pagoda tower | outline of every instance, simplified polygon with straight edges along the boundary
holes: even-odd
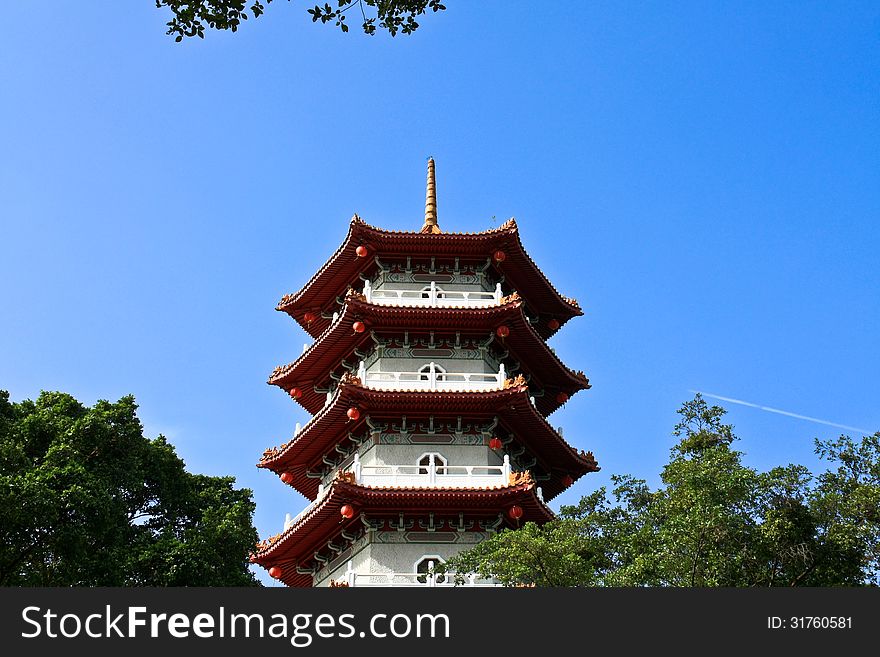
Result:
[[[286,520],[282,533],[260,542],[252,559],[288,586],[450,586],[453,578],[432,572],[435,566],[503,528],[515,528],[528,521],[542,523],[554,517],[547,503],[586,473],[599,470],[592,453],[575,450],[545,419],[578,391],[591,387],[583,373],[568,369],[545,342],[570,319],[583,314],[576,301],[559,294],[523,248],[514,219],[482,233],[444,233],[438,225],[434,160],[429,158],[424,225],[411,233],[374,228],[354,215],[344,242],[300,291],[283,297],[276,309],[290,315],[314,340],[293,363],[275,368],[268,382],[281,388],[313,416],[288,442],[265,451],[259,463],[312,502],[297,516]],[[495,584],[472,576],[466,580],[472,586]]]

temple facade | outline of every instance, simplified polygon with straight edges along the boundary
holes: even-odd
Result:
[[[275,368],[268,382],[283,390],[313,416],[287,443],[266,450],[259,464],[311,501],[300,514],[285,521],[282,532],[261,542],[251,559],[288,586],[451,586],[453,577],[434,573],[435,566],[505,527],[515,528],[528,521],[545,522],[554,516],[547,503],[585,474],[599,469],[592,453],[574,450],[545,419],[577,392],[591,387],[587,377],[566,367],[545,342],[569,320],[583,314],[575,300],[560,295],[524,250],[514,220],[482,233],[444,233],[438,223],[434,161],[429,159],[424,226],[413,232],[387,231],[368,225],[355,214],[341,246],[299,292],[285,296],[276,308],[292,317],[314,340],[293,363]],[[496,583],[471,576],[464,581],[473,587]]]

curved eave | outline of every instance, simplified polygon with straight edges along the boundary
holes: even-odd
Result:
[[[330,319],[321,316],[321,310],[326,310],[364,273],[375,267],[375,257],[432,256],[458,256],[488,258],[498,250],[504,251],[507,257],[503,263],[495,266],[504,274],[512,289],[519,291],[535,311],[546,318],[555,318],[561,325],[573,317],[584,314],[575,300],[562,296],[526,252],[520,239],[516,222],[512,219],[497,228],[478,233],[450,233],[430,234],[418,232],[390,231],[370,226],[356,216],[351,221],[348,232],[342,244],[330,258],[298,292],[284,296],[275,309],[290,314],[313,338],[319,336],[330,325]],[[366,246],[370,254],[366,257],[358,257],[355,251],[359,245]],[[545,338],[554,333],[543,322],[538,332]],[[305,321],[304,316],[310,310],[319,317],[311,323]]]
[[[499,412],[499,420],[526,444],[550,475],[550,480],[538,482],[542,489],[544,499],[551,501],[586,473],[599,471],[600,467],[591,453],[576,450],[560,435],[534,407],[524,394],[515,395]],[[572,484],[565,483],[565,476],[571,477]]]
[[[487,308],[427,308],[381,305],[368,303],[357,295],[349,295],[338,319],[317,338],[314,344],[293,363],[275,369],[267,382],[288,391],[297,386],[303,393],[296,401],[310,413],[315,415],[324,405],[325,395],[314,391],[314,384],[326,385],[329,372],[337,368],[342,360],[351,357],[354,351],[370,342],[369,331],[394,329],[421,330],[444,330],[493,332],[498,325],[505,324],[512,330],[505,339],[494,337],[499,349],[510,351],[513,358],[519,361],[523,369],[537,379],[546,392],[536,400],[539,410],[547,416],[563,405],[555,398],[560,391],[570,395],[591,387],[588,378],[581,372],[575,372],[568,368],[548,346],[525,316],[522,301],[514,298],[498,306]],[[369,329],[359,334],[351,329],[355,321],[363,321]]]
[[[551,474],[551,479],[541,483],[545,499],[550,500],[566,489],[564,478],[568,475],[574,480],[599,468],[591,454],[579,451],[569,445],[530,402],[526,386],[520,385],[497,391],[471,392],[382,391],[367,389],[356,383],[342,383],[330,404],[325,407],[288,443],[267,452],[257,466],[277,473],[290,472],[293,476],[292,487],[310,499],[317,497],[318,480],[306,476],[306,471],[334,446],[345,440],[349,432],[357,433],[371,410],[376,412],[376,417],[418,413],[437,413],[439,399],[445,411],[452,415],[466,415],[470,418],[489,419],[497,415],[500,422],[522,440]],[[355,405],[363,412],[357,423],[348,419],[346,410]]]
[[[311,575],[299,573],[296,566],[310,563],[315,551],[321,549],[342,530],[362,527],[359,514],[376,515],[405,513],[416,514],[431,512],[465,513],[491,519],[515,503],[523,509],[522,523],[529,521],[542,523],[554,518],[553,512],[537,498],[534,481],[501,487],[473,488],[412,488],[370,487],[336,480],[320,502],[306,514],[282,533],[262,546],[250,560],[266,568],[277,566],[282,570],[281,580],[289,586],[311,586]],[[341,518],[340,509],[346,503],[355,507],[357,515],[350,519]],[[505,515],[506,525],[512,527],[517,525]]]

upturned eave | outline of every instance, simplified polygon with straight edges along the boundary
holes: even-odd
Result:
[[[497,228],[475,233],[393,231],[370,226],[355,214],[351,221],[345,239],[335,252],[299,291],[284,296],[275,308],[290,315],[313,337],[320,335],[328,326],[337,300],[364,274],[376,269],[375,258],[428,257],[459,257],[489,259],[499,250],[507,256],[503,262],[493,261],[493,265],[504,277],[511,289],[518,291],[539,316],[556,318],[560,327],[568,320],[583,313],[576,300],[561,295],[524,249],[515,220],[511,219]],[[543,324],[538,329],[545,339],[556,331]],[[360,258],[355,250],[360,246],[366,247],[368,255]],[[305,318],[307,312],[315,314],[315,319],[308,323]]]

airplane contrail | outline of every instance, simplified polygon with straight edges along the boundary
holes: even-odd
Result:
[[[706,397],[754,408],[765,411],[812,422],[852,431],[859,432],[865,435],[869,435],[874,433],[868,430],[836,423],[829,421],[773,408],[737,399],[722,396],[695,390],[690,390],[691,393],[698,393]]]

